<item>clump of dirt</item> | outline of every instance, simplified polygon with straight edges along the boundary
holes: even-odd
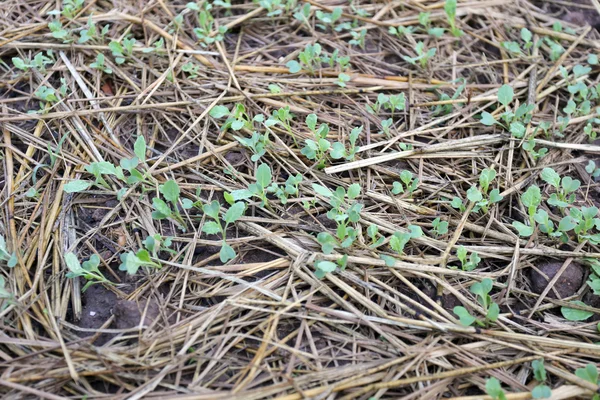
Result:
[[[90,286],[82,295],[82,314],[80,320],[73,322],[79,327],[87,329],[99,329],[111,316],[111,309],[117,300],[116,294],[99,284]],[[96,345],[101,345],[107,342],[113,336],[109,334],[101,334],[94,343]],[[78,331],[77,334],[82,337],[92,336],[95,332],[83,331]]]
[[[116,329],[128,329],[138,327],[143,318],[142,326],[148,327],[154,324],[160,316],[160,308],[156,301],[144,301],[138,302],[126,300],[119,300],[114,306],[112,315],[113,314],[115,318],[113,324]]]
[[[573,295],[581,288],[584,278],[584,268],[578,263],[572,262],[561,275],[554,286],[555,290],[551,290],[547,295],[551,298],[557,299],[555,291],[559,294],[560,298],[565,298]],[[531,287],[534,293],[540,294],[544,291],[550,282],[561,268],[563,263],[561,262],[551,261],[540,263],[537,268],[532,268],[530,277],[531,281]]]

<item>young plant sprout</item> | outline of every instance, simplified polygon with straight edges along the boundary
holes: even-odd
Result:
[[[349,225],[356,223],[360,220],[360,215],[363,205],[355,201],[351,203],[349,207],[346,205],[349,201],[354,200],[360,195],[360,187],[357,183],[349,186],[347,192],[343,187],[339,187],[333,192],[324,186],[316,184],[312,184],[313,190],[318,194],[327,198],[332,208],[327,213],[327,218],[335,222],[337,226],[335,237],[327,232],[322,232],[318,234],[317,241],[321,244],[323,253],[329,254],[337,247],[347,248],[351,246],[355,240],[359,231]]]
[[[66,253],[64,259],[69,271],[66,276],[73,279],[73,278],[82,277],[87,281],[82,290],[83,293],[92,285],[98,283],[113,284],[105,278],[103,274],[99,271],[98,267],[100,263],[100,258],[95,253],[86,261],[81,264],[74,253]]]
[[[208,234],[221,234],[222,238],[220,254],[220,258],[221,262],[225,263],[236,257],[236,252],[226,241],[226,232],[229,225],[237,221],[245,213],[246,205],[242,202],[236,202],[232,204],[225,214],[224,217],[225,224],[223,225],[220,218],[220,205],[217,200],[213,200],[212,202],[203,206],[202,209],[206,216],[212,219],[212,221],[206,221],[202,227],[202,231]]]
[[[498,91],[498,102],[505,107],[505,112],[500,115],[500,120],[496,120],[494,116],[488,112],[483,112],[481,115],[481,123],[490,126],[497,124],[510,132],[515,138],[524,138],[526,131],[526,125],[531,121],[533,108],[535,108],[535,104],[530,104],[522,103],[515,111],[511,110],[510,105],[512,103],[514,96],[513,88],[509,85],[505,84]]]
[[[477,300],[483,310],[485,317],[483,321],[470,313],[465,307],[459,306],[454,307],[453,312],[459,317],[461,325],[468,326],[474,325],[474,323],[482,327],[487,327],[492,322],[497,321],[499,314],[499,307],[497,303],[493,302],[489,294],[491,291],[493,286],[493,282],[490,278],[486,278],[479,282],[475,283],[470,287],[470,291],[477,297]]]

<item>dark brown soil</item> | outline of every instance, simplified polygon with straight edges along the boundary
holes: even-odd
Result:
[[[160,318],[160,309],[158,303],[155,301],[146,301],[138,302],[126,300],[120,300],[114,305],[113,314],[115,318],[113,322],[114,327],[118,329],[126,329],[138,327],[143,318],[142,326],[148,327],[153,325]]]
[[[561,275],[554,287],[547,295],[551,298],[557,298],[557,291],[560,298],[565,298],[573,295],[580,289],[583,284],[584,276],[584,268],[578,263],[572,262]],[[551,261],[551,262],[538,263],[537,268],[532,268],[530,277],[531,281],[531,287],[533,292],[540,294],[545,290],[548,284],[562,267],[562,262]]]
[[[82,328],[89,329],[99,329],[112,315],[112,308],[117,300],[116,294],[99,284],[96,284],[89,287],[82,295],[82,313],[80,321],[74,321],[75,324]],[[101,345],[105,343],[113,336],[108,334],[103,334],[93,343],[96,345]],[[92,336],[94,332],[77,332],[79,336],[84,337]]]

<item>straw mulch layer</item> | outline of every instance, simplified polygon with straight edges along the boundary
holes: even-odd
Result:
[[[569,231],[562,239],[546,234],[538,221],[529,236],[520,236],[513,221],[531,227],[524,193],[535,184],[540,188],[540,205],[556,228],[570,210],[599,205],[599,193],[590,159],[600,167],[600,146],[594,143],[597,98],[600,7],[598,1],[460,1],[456,11],[456,27],[464,33],[454,37],[442,1],[332,1],[277,5],[277,1],[215,3],[210,11],[202,1],[186,9],[186,1],[85,0],[4,0],[0,7],[0,233],[7,243],[0,262],[0,391],[2,398],[355,399],[482,398],[496,377],[509,399],[529,399],[534,386],[546,384],[555,398],[591,398],[599,386],[574,371],[600,361],[600,301],[590,284],[599,251],[595,225],[584,235]],[[222,233],[214,233],[201,206],[218,200],[223,222],[230,193],[255,184],[260,164],[266,164],[281,189],[289,177],[302,176],[297,192],[291,189],[286,201],[269,192],[266,205],[257,196],[239,200],[247,209],[224,233],[236,257],[221,263]],[[337,235],[326,188],[359,188],[359,196],[342,201],[342,215],[357,201],[360,216],[348,224],[355,236],[353,244],[326,249],[316,239],[321,232]],[[302,148],[314,136],[304,120],[312,113],[329,126],[326,142],[340,142],[347,157],[337,157],[328,149],[322,164]],[[118,165],[136,154],[145,158],[135,167],[144,182],[127,182],[108,172],[99,183],[85,166],[102,161]],[[132,275],[118,269],[126,253],[139,251],[151,235],[170,241]],[[547,203],[556,190],[541,177],[546,167],[582,183],[563,207]],[[107,281],[85,288],[85,278],[69,278],[65,255],[72,253],[81,262],[94,257]],[[470,200],[484,170],[497,172],[484,198],[494,189],[503,198],[484,207]],[[495,117],[529,104],[531,117],[514,126],[486,125],[483,111]],[[499,317],[489,320],[471,285],[491,277],[491,300],[498,305]],[[301,51],[319,42],[322,62],[293,68]],[[234,137],[250,139],[254,131],[267,142],[261,157]],[[229,124],[217,111],[234,110],[236,103],[246,107],[240,123]],[[163,194],[165,182],[174,180],[180,189],[180,199],[171,205]],[[378,95],[405,97],[405,107],[378,106]],[[463,269],[456,254],[461,247],[482,260]],[[156,199],[163,199],[177,216],[155,219]],[[288,107],[291,118],[286,123],[265,123],[274,111]],[[454,310],[460,305],[482,323],[462,324]],[[545,382],[533,376],[532,361],[545,359]],[[340,266],[320,279],[316,266],[330,267],[338,260]],[[411,194],[405,186],[405,170],[418,180]],[[587,317],[575,322],[565,318],[565,309]],[[423,231],[398,247],[403,232]],[[509,104],[502,98],[506,83],[515,94]],[[352,156],[350,144],[358,126],[357,152]],[[146,151],[133,148],[140,136],[146,142]],[[76,180],[88,182],[78,191],[69,190]],[[417,55],[436,48],[428,61]],[[122,57],[109,42],[122,43]],[[434,228],[439,222],[448,222],[448,230]],[[131,50],[123,44],[135,37]],[[74,16],[63,11],[72,4]]]

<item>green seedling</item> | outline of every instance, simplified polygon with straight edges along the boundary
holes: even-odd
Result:
[[[379,230],[377,225],[373,224],[371,224],[367,229],[367,234],[370,239],[369,249],[370,248],[375,248],[381,245],[385,241],[385,237],[379,234]]]
[[[543,383],[546,381],[547,377],[546,371],[544,365],[544,359],[534,360],[532,363],[532,368],[535,380],[539,383],[533,389],[531,393],[533,399],[539,399],[550,398],[552,394],[550,388]]]
[[[220,210],[220,205],[217,200],[213,200],[210,204],[205,204],[202,208],[205,215],[213,219],[214,220],[205,222],[202,228],[202,231],[208,234],[221,234],[222,238],[220,257],[221,262],[225,263],[237,256],[234,250],[226,241],[226,231],[229,225],[237,221],[244,213],[246,209],[246,205],[242,202],[235,202],[226,212],[224,216],[225,225],[222,224],[219,216]]]
[[[105,57],[102,53],[98,53],[96,59],[96,61],[90,64],[90,68],[95,69],[108,74],[112,74],[112,69],[105,66]]]
[[[329,132],[329,126],[323,122],[317,129],[317,116],[314,114],[309,114],[305,119],[306,124],[314,136],[315,140],[309,139],[305,139],[305,146],[300,152],[309,159],[317,161],[317,168],[321,169],[324,168],[328,159],[328,152],[331,147],[331,143],[326,138]]]
[[[54,56],[52,50],[48,50],[45,55],[41,52],[36,54],[32,60],[27,63],[22,59],[18,57],[13,57],[12,60],[13,65],[17,68],[24,71],[28,71],[30,69],[34,69],[38,71],[43,74],[47,73],[46,65],[55,63]]]
[[[560,175],[553,169],[547,167],[542,170],[541,177],[545,182],[555,188],[556,192],[550,195],[548,200],[548,204],[562,208],[566,207],[574,202],[576,198],[575,192],[579,189],[581,183],[579,180],[575,180],[568,176],[566,176],[561,179]]]
[[[575,375],[580,378],[595,385],[600,385],[599,373],[596,365],[591,363],[585,366],[585,367],[577,369],[575,372]],[[596,393],[592,398],[592,400],[600,400],[600,394]]]
[[[419,41],[415,46],[414,50],[417,55],[416,57],[403,56],[403,59],[413,65],[417,65],[417,61],[422,69],[426,67],[430,59],[436,54],[437,48],[426,49],[424,42]]]
[[[310,20],[309,22],[311,5],[308,3],[304,3],[303,5],[299,6],[294,14],[294,18],[303,24],[308,25],[310,25]]]
[[[521,38],[524,43],[522,47],[518,42],[510,41],[502,42],[502,47],[512,54],[521,55],[523,54],[523,50],[528,51],[534,46],[534,43],[532,42],[533,36],[532,32],[523,26],[520,32]],[[536,45],[538,47],[543,43],[539,40]]]
[[[295,5],[295,1],[289,1],[289,0],[284,3],[283,0],[254,0],[255,3],[257,3],[267,11],[267,17],[273,17],[281,15],[285,12],[289,12],[294,5]]]
[[[523,142],[522,147],[525,151],[527,151],[534,161],[535,162],[536,162],[541,158],[547,154],[548,150],[548,149],[544,147],[539,149],[537,152],[535,149],[536,143],[534,138],[532,135],[527,141]]]
[[[596,218],[598,212],[598,208],[593,206],[589,207],[582,206],[581,209],[571,208],[569,217],[572,219],[574,225],[573,229],[578,238],[579,241],[587,240],[594,244],[600,243],[600,234],[589,234],[589,231],[594,227],[600,231],[600,218]]]
[[[75,17],[83,7],[85,0],[63,0],[62,5],[62,10],[53,10],[47,13],[50,15],[61,15],[65,17],[70,20],[74,19]]]
[[[275,196],[280,200],[282,204],[287,204],[289,196],[298,196],[299,192],[299,185],[302,181],[302,175],[300,174],[294,175],[296,176],[290,175],[282,187],[274,183],[271,185],[270,190],[273,191]]]
[[[487,380],[485,385],[486,393],[494,400],[505,400],[507,399],[504,391],[501,387],[500,381],[493,377],[492,377]]]
[[[185,231],[185,223],[179,211],[178,206],[180,195],[180,189],[175,180],[167,180],[164,184],[159,186],[159,191],[168,202],[168,203],[157,196],[152,199],[152,204],[154,211],[152,213],[152,218],[156,220],[169,219],[176,221],[179,226]]]
[[[389,97],[383,93],[379,93],[377,97],[377,101],[372,105],[367,104],[366,106],[366,110],[370,113],[376,115],[378,115],[382,107],[389,102]]]
[[[132,57],[134,45],[136,44],[136,38],[126,38],[120,43],[116,41],[112,41],[109,43],[109,47],[115,60],[116,64],[120,65],[125,63],[126,59]]]
[[[404,249],[411,239],[419,238],[423,236],[423,232],[420,226],[410,225],[407,228],[407,232],[395,232],[390,239],[389,243],[391,248],[400,255],[404,254]]]
[[[140,267],[146,267],[158,269],[162,268],[161,264],[153,261],[148,250],[144,249],[140,249],[135,253],[131,251],[120,255],[121,264],[119,266],[119,270],[125,271],[130,275],[135,275],[138,271]]]
[[[252,153],[251,160],[253,162],[257,162],[266,152],[267,147],[270,142],[268,137],[268,133],[261,134],[255,131],[250,138],[244,138],[237,136],[233,136],[237,141],[245,147],[251,149]]]
[[[446,0],[444,7],[448,22],[450,26],[450,31],[453,36],[458,37],[462,36],[465,33],[456,26],[456,16],[457,0]]]
[[[500,121],[496,120],[494,116],[488,112],[483,112],[481,115],[481,122],[485,125],[490,126],[497,124],[510,132],[515,138],[524,138],[526,131],[526,126],[531,120],[532,116],[532,112],[535,106],[534,104],[522,104],[513,112],[509,106],[512,102],[514,97],[514,91],[510,85],[504,84],[498,91],[498,102],[504,106],[506,111],[500,115]]]
[[[45,112],[47,107],[48,107],[54,103],[58,102],[58,97],[57,97],[55,89],[43,85],[38,88],[33,95],[44,102],[40,104],[40,111]]]
[[[234,201],[243,200],[253,197],[259,198],[261,202],[260,205],[262,207],[268,203],[267,194],[270,192],[275,192],[277,188],[276,184],[272,185],[272,174],[269,165],[265,164],[260,164],[256,170],[255,177],[256,183],[250,184],[247,189],[236,190],[231,193]]]
[[[337,21],[341,18],[343,11],[342,7],[335,7],[331,13],[327,13],[321,10],[317,10],[315,13],[316,18],[322,23],[320,24],[316,24],[316,26],[323,30],[327,30],[327,26],[334,27]]]
[[[327,213],[327,218],[335,222],[337,226],[336,233],[336,237],[327,232],[318,233],[317,240],[322,245],[322,250],[325,254],[329,254],[337,247],[347,248],[351,246],[355,240],[359,231],[349,225],[354,224],[360,220],[360,213],[364,205],[355,201],[347,208],[348,202],[357,198],[360,194],[361,190],[359,184],[353,184],[349,186],[347,191],[342,187],[338,187],[334,192],[323,186],[316,184],[312,184],[313,190],[318,194],[327,198],[332,208]]]
[[[300,61],[292,60],[286,63],[286,65],[291,73],[298,73],[303,69],[308,70],[310,74],[314,74],[316,69],[320,68],[322,60],[321,55],[322,48],[320,44],[316,43],[314,44],[307,44],[304,50],[298,54],[298,60]]]
[[[343,57],[339,55],[339,49],[335,49],[330,55],[324,53],[321,57],[321,61],[329,65],[330,68],[336,68],[336,66],[342,71],[344,71],[350,67],[350,56],[343,56]]]
[[[389,27],[388,31],[389,33],[398,37],[401,38],[405,36],[409,36],[414,33],[415,29],[413,26],[400,26],[396,27],[392,26],[393,27]]]
[[[260,114],[251,119],[247,113],[245,106],[243,104],[237,103],[230,112],[226,106],[214,106],[209,113],[210,116],[216,119],[220,119],[224,117],[228,117],[225,123],[221,128],[223,130],[232,129],[237,132],[243,128],[250,130],[253,130],[253,121],[262,122],[264,119],[264,115]]]
[[[330,157],[335,160],[343,158],[350,161],[355,159],[356,152],[360,149],[356,144],[357,140],[363,129],[363,126],[353,128],[349,136],[350,145],[347,150],[343,142],[334,142],[330,149]]]
[[[344,73],[340,73],[339,75],[338,73],[338,80],[335,82],[338,86],[342,87],[346,87],[347,86],[346,83],[347,82],[351,80],[351,76]]]
[[[586,259],[586,261],[590,266],[592,270],[590,274],[588,279],[587,284],[592,290],[595,295],[600,296],[600,261],[596,259]]]
[[[277,125],[282,126],[292,138],[297,147],[296,138],[291,126],[294,116],[290,111],[290,107],[286,106],[273,111],[272,114],[264,123],[267,128]]]
[[[456,196],[448,203],[455,209],[459,210],[461,213],[466,211],[466,207],[463,200]]]
[[[329,261],[324,260],[316,261],[314,265],[315,267],[315,276],[319,279],[324,278],[327,273],[330,273],[335,271],[338,266],[342,271],[346,269],[348,256],[344,255],[343,257],[339,259],[336,263]]]
[[[469,312],[466,308],[459,306],[454,307],[453,311],[459,318],[461,324],[465,326],[470,326],[475,323],[481,327],[485,327],[489,326],[490,322],[494,322],[497,321],[499,314],[499,307],[497,303],[493,302],[489,293],[491,292],[493,285],[493,281],[489,278],[485,278],[479,283],[475,283],[470,287],[470,291],[477,297],[477,300],[483,309],[483,313],[485,316],[485,320],[483,321],[472,315]]]
[[[99,283],[111,284],[113,283],[105,278],[103,274],[99,271],[98,267],[100,263],[100,259],[98,255],[94,254],[86,261],[81,264],[74,253],[67,253],[64,257],[69,272],[66,274],[67,278],[73,279],[78,277],[82,277],[87,281],[82,290],[84,293],[91,285]]]
[[[418,187],[419,182],[418,178],[414,177],[412,173],[407,170],[403,170],[400,174],[400,178],[401,182],[397,181],[393,182],[392,194],[396,195],[402,193],[408,192],[411,197],[414,192]]]
[[[444,28],[436,27],[432,27],[430,21],[430,17],[431,13],[427,12],[420,12],[418,18],[420,26],[421,25],[424,27],[428,34],[436,38],[440,38],[444,33]]]
[[[62,23],[58,20],[49,23],[48,26],[51,32],[53,37],[60,40],[66,44],[71,43],[75,41],[75,39],[70,31],[66,29],[64,29]]]
[[[91,15],[88,19],[87,25],[87,29],[80,30],[80,37],[78,43],[82,44],[91,41],[100,43],[104,40],[104,36],[107,34],[110,27],[109,25],[105,25],[102,30],[98,34],[98,31],[95,23]]]
[[[406,106],[406,102],[404,93],[400,93],[399,95],[392,95],[388,96],[382,93],[379,93],[376,102],[372,105],[367,104],[366,107],[367,111],[372,114],[377,115],[379,114],[382,108],[387,109],[391,111],[392,120],[393,120],[394,112],[404,110]]]
[[[350,31],[352,38],[349,42],[350,46],[351,45],[359,46],[362,49],[364,49],[367,30],[363,29],[357,32],[355,31]]]
[[[190,10],[196,13],[196,19],[198,27],[194,28],[193,31],[198,41],[202,47],[207,47],[217,41],[222,41],[227,29],[225,26],[220,26],[217,31],[218,32],[215,36],[211,36],[214,29],[214,18],[211,13],[212,5],[210,2],[203,2],[201,8],[198,4],[189,2],[186,7]]]
[[[387,137],[390,138],[391,136],[391,128],[393,125],[393,119],[391,118],[384,120],[381,121],[382,130],[378,132],[380,133],[378,134],[383,134]]]
[[[463,271],[471,271],[477,268],[478,265],[481,260],[477,252],[472,252],[467,259],[467,249],[463,246],[459,246],[456,253],[457,257],[461,263],[461,267]]]
[[[448,233],[448,231],[449,223],[446,221],[442,221],[439,216],[432,221],[432,227],[433,227],[432,231],[436,237],[442,236]]]
[[[524,237],[528,237],[532,235],[534,231],[535,227],[535,216],[537,212],[537,209],[541,202],[541,192],[538,186],[532,184],[527,190],[521,197],[521,201],[526,208],[529,217],[529,221],[530,225],[526,225],[521,222],[517,221],[513,221],[512,225],[518,232],[520,236]]]
[[[563,243],[568,242],[568,232],[574,228],[576,224],[571,216],[566,216],[560,220],[560,221],[555,231],[555,227],[553,221],[551,221],[547,212],[542,209],[538,209],[534,215],[534,219],[537,224],[540,231],[547,234],[548,236],[560,238]]]
[[[172,237],[166,237],[164,238],[158,233],[147,237],[143,242],[144,247],[146,248],[153,258],[158,258],[158,253],[162,251],[168,252],[172,254],[176,254],[175,250],[169,248],[172,244]]]
[[[439,101],[446,101],[457,100],[466,88],[466,81],[464,78],[460,78],[456,81],[460,81],[463,83],[457,88],[452,97],[445,93],[441,92],[439,95]],[[450,114],[453,110],[453,105],[451,102],[448,104],[444,104],[436,105],[433,111],[433,116],[441,115],[445,115]]]
[[[1,235],[0,236],[0,262],[6,262],[8,267],[12,268],[13,267],[17,264],[17,259],[16,252],[11,253],[7,250],[5,238]]]
[[[595,129],[593,127],[592,123],[587,123],[584,128],[584,132],[588,137],[590,142],[591,142],[597,139],[597,133]]]
[[[488,193],[490,185],[496,176],[496,171],[492,169],[486,168],[480,173],[479,182],[481,190],[477,186],[472,186],[467,192],[467,196],[468,200],[474,203],[473,212],[477,212],[481,210],[485,213],[487,213],[490,206],[501,201],[504,197],[500,195],[499,189],[493,189]]]

